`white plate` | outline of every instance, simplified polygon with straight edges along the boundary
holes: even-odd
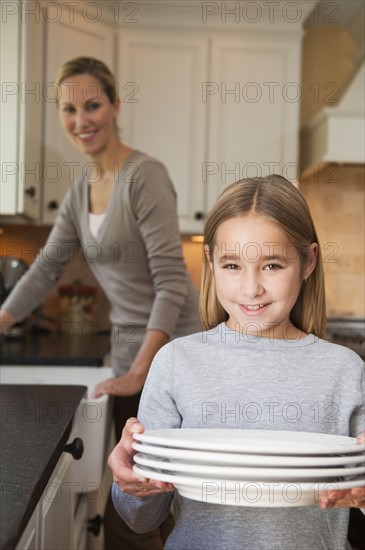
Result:
[[[181,429],[172,429],[148,430],[141,434],[132,434],[136,440],[154,445],[182,448],[243,453],[291,455],[321,455],[354,453],[364,451],[364,444],[357,443],[355,438],[344,436],[316,433],[288,431],[262,430],[222,429]]]
[[[246,482],[230,481],[168,474],[154,471],[138,465],[134,465],[133,470],[139,476],[171,483],[182,496],[205,503],[249,507],[286,507],[309,506],[319,503],[319,492],[326,490],[334,490],[347,489],[358,486],[363,486],[365,478],[342,482],[302,482],[298,483],[290,482],[264,482],[250,481]]]
[[[133,458],[136,463],[149,468],[170,472],[188,474],[196,476],[213,477],[218,479],[246,481],[250,480],[261,481],[311,481],[315,480],[330,481],[329,477],[340,478],[364,474],[365,470],[364,466],[349,468],[273,468],[241,467],[223,466],[182,463],[175,461],[171,462],[161,459],[153,459],[149,456],[138,452]]]
[[[274,467],[310,467],[352,465],[364,465],[364,454],[339,456],[290,456],[229,453],[170,448],[138,443],[134,442],[132,446],[134,450],[150,455],[156,458],[165,458],[182,462],[208,464],[212,464],[222,466],[226,465],[239,466]]]

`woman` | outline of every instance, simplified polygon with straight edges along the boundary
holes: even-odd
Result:
[[[136,414],[141,391],[154,355],[170,338],[200,331],[197,294],[187,274],[183,259],[176,210],[176,195],[166,169],[159,161],[123,144],[118,136],[116,121],[120,108],[115,79],[103,62],[92,58],[80,57],[65,63],[58,72],[56,82],[59,91],[58,108],[61,125],[73,144],[92,159],[92,172],[73,183],[62,203],[58,216],[45,246],[31,267],[5,302],[0,313],[0,325],[4,327],[23,319],[44,299],[51,288],[57,284],[76,247],[81,246],[86,260],[110,302],[111,340],[111,363],[115,377],[99,384],[95,390],[95,397],[108,394],[116,397],[114,415],[117,441],[126,419]],[[139,542],[130,539],[112,538],[109,518],[115,509],[110,505],[105,520],[106,548],[160,548],[162,543],[156,534]],[[47,246],[56,246],[58,252],[56,260],[47,253]]]

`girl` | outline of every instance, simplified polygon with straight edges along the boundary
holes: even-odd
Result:
[[[188,275],[183,261],[176,209],[176,194],[166,169],[159,161],[127,146],[119,139],[116,122],[120,107],[115,78],[105,64],[93,58],[82,57],[66,62],[55,77],[59,92],[58,109],[61,125],[73,144],[90,159],[93,170],[88,179],[84,177],[73,183],[60,208],[59,214],[44,249],[3,305],[0,314],[0,328],[21,320],[43,301],[52,287],[56,285],[76,248],[96,244],[101,253],[96,259],[86,256],[90,267],[110,302],[111,340],[111,362],[115,377],[99,384],[95,392],[95,397],[107,394],[115,396],[114,417],[117,441],[128,416],[136,415],[141,391],[152,360],[158,349],[172,337],[190,334],[200,329],[197,293]],[[106,549],[119,547],[161,549],[160,533],[137,537],[127,529],[112,536],[115,523],[110,520],[112,514],[121,523],[111,502],[105,517]],[[56,243],[59,254],[55,260],[47,255],[47,245]]]
[[[175,340],[162,348],[155,358],[143,391],[138,417],[130,419],[124,428],[122,438],[108,459],[114,475],[113,498],[117,511],[134,530],[142,532],[156,526],[163,520],[173,500],[177,524],[166,544],[165,549],[273,550],[310,549],[342,550],[347,549],[348,509],[322,509],[318,506],[291,508],[262,508],[236,507],[197,502],[182,497],[168,484],[137,477],[133,472],[132,434],[147,429],[170,428],[225,428],[290,430],[355,436],[364,429],[363,362],[352,350],[322,340],[325,329],[325,301],[321,253],[317,236],[307,204],[298,190],[280,175],[265,178],[245,179],[231,185],[222,194],[207,219],[205,233],[205,250],[201,294],[201,313],[206,331]],[[338,506],[364,506],[365,490],[362,487],[322,497],[321,507],[332,507],[338,497]],[[255,403],[255,415],[240,414],[246,403]]]

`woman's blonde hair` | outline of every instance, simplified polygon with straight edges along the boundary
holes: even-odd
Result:
[[[278,175],[272,175],[267,177],[243,179],[228,186],[220,196],[209,214],[205,225],[204,242],[209,251],[209,258],[212,262],[215,251],[216,234],[219,226],[226,220],[251,213],[258,214],[277,224],[285,232],[297,251],[303,269],[308,259],[309,246],[313,243],[318,243],[317,263],[307,282],[303,283],[297,300],[290,314],[290,319],[294,326],[307,333],[312,333],[323,339],[325,333],[326,325],[324,278],[321,252],[318,238],[309,208],[303,196],[295,186],[283,177]],[[218,300],[213,275],[208,259],[204,254],[200,299],[200,311],[204,329],[213,328],[219,324],[228,320],[228,315]]]
[[[82,74],[88,74],[93,76],[101,83],[103,91],[109,99],[111,104],[114,104],[118,98],[118,90],[117,83],[114,76],[105,63],[97,59],[90,57],[78,57],[68,61],[61,66],[56,75],[55,82],[58,87],[62,84],[63,81],[70,77]]]

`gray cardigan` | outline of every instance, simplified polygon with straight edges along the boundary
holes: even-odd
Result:
[[[171,337],[189,334],[200,329],[197,293],[187,272],[183,259],[176,210],[176,194],[166,169],[159,161],[138,151],[132,151],[123,168],[118,174],[106,215],[96,239],[90,234],[88,220],[88,182],[84,179],[74,182],[62,202],[57,219],[45,245],[28,271],[19,282],[16,288],[2,306],[20,320],[24,319],[47,295],[51,288],[57,284],[66,266],[81,245],[84,257],[104,291],[111,305],[110,320],[112,324],[111,349],[112,365],[116,374],[122,374],[127,371],[137,352],[147,329],[162,330]]]

